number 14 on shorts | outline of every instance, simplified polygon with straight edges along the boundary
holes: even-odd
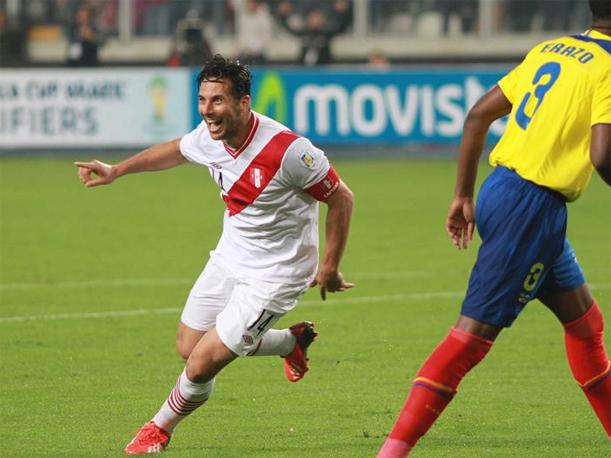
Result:
[[[271,328],[280,317],[280,316],[271,312],[267,310],[263,310],[256,320],[246,329],[254,333],[255,337],[257,337],[263,334],[270,328]]]

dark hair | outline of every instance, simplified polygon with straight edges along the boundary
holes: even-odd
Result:
[[[207,61],[199,73],[197,79],[199,88],[204,81],[212,81],[227,80],[231,81],[231,90],[234,97],[238,100],[245,96],[250,94],[251,78],[251,74],[248,68],[238,62],[230,61],[219,54],[215,54],[213,58]]]
[[[592,13],[593,20],[602,19],[611,19],[611,0],[589,0],[590,9]]]

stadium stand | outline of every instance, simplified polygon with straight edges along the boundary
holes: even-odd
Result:
[[[371,53],[381,49],[392,63],[447,62],[504,62],[518,60],[530,46],[543,39],[569,31],[582,31],[589,20],[576,0],[474,0],[455,2],[444,0],[351,0],[350,25],[331,44],[334,63],[365,63]],[[240,55],[240,33],[249,7],[246,0],[34,0],[26,2],[18,0],[0,0],[0,32],[3,44],[0,48],[0,66],[61,65],[66,62],[69,48],[70,26],[79,7],[86,5],[93,11],[99,48],[100,65],[164,65],[175,48],[177,25],[186,17],[198,17],[204,25],[204,40],[211,44],[212,51],[235,56]],[[292,16],[287,19],[291,25],[299,27],[311,10],[319,8],[325,11],[327,20],[333,20],[332,11],[336,0],[259,0],[264,3],[274,19],[271,25],[271,39],[267,42],[266,61],[273,64],[298,64],[301,48],[300,37],[290,33],[281,23],[279,12],[288,6]],[[25,50],[19,45],[25,36]]]

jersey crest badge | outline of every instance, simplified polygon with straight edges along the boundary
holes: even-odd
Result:
[[[258,189],[260,189],[264,180],[264,177],[263,170],[259,168],[252,168],[250,172],[250,178],[251,184],[252,184]]]
[[[306,151],[301,154],[300,159],[303,164],[308,168],[312,168],[314,164],[314,159],[312,155],[308,152]]]

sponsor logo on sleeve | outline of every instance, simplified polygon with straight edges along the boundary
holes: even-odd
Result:
[[[308,168],[312,168],[313,167],[315,162],[313,157],[310,153],[306,151],[301,154],[300,159],[303,164]]]

